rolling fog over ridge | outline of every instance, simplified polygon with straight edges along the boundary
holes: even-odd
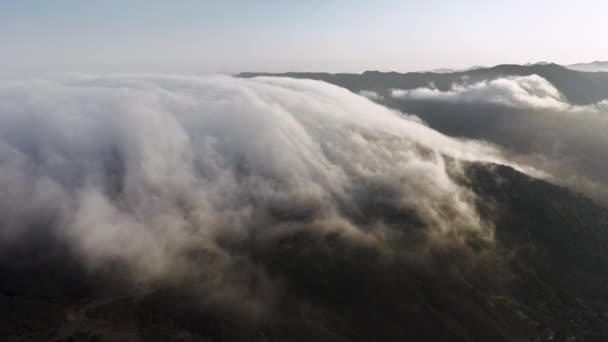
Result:
[[[606,99],[607,93],[605,81],[608,76],[602,72],[583,72],[575,70],[553,63],[537,63],[528,65],[508,64],[502,64],[491,67],[475,67],[470,70],[437,73],[432,71],[414,72],[376,71],[370,70],[359,74],[355,73],[297,72],[274,73],[256,72],[242,72],[236,75],[242,77],[267,76],[284,76],[288,77],[316,79],[340,85],[354,92],[394,89],[412,89],[430,86],[445,91],[450,89],[452,85],[457,84],[495,79],[504,76],[526,76],[536,74],[546,79],[553,84],[572,102],[576,104],[589,104]],[[582,90],[579,86],[583,86]]]
[[[505,115],[504,120],[532,115],[551,115],[560,120],[593,114],[602,120],[602,102],[575,104],[538,73],[525,73],[527,67],[498,66],[499,74],[485,69],[474,79],[460,77],[460,84],[407,88],[401,74],[388,74],[401,88],[383,87],[383,74],[372,72],[346,78],[359,85],[349,90],[299,74],[286,77],[177,76],[132,74],[71,76],[54,79],[5,82],[0,89],[1,185],[11,193],[2,204],[3,231],[0,270],[6,277],[1,290],[6,309],[28,314],[34,307],[38,315],[27,320],[11,319],[4,324],[8,335],[13,324],[25,326],[24,339],[71,336],[74,331],[112,339],[136,335],[139,339],[174,338],[184,329],[194,338],[241,340],[254,334],[275,340],[439,339],[515,341],[528,336],[544,338],[581,336],[593,341],[605,337],[606,281],[607,209],[578,194],[546,182],[559,183],[601,200],[603,187],[586,188],[563,180],[556,172],[575,172],[590,179],[602,173],[582,173],[588,165],[578,162],[574,171],[564,161],[573,155],[543,153],[547,160],[536,160],[532,150],[516,149],[509,130],[494,141],[478,132],[492,132],[481,125],[466,138],[447,129],[469,129],[483,115]],[[87,309],[73,322],[56,314],[79,302]],[[559,66],[536,66],[534,71],[563,71]],[[387,314],[371,319],[367,313],[370,307]],[[433,129],[438,128],[459,138],[452,138]],[[511,75],[502,72],[515,69],[523,72]],[[465,123],[452,128],[453,120]],[[174,323],[163,322],[168,314]]]
[[[367,71],[361,74],[296,73],[274,74],[241,73],[241,77],[260,75],[318,79],[344,87],[384,105],[418,116],[433,128],[449,135],[484,140],[503,146],[514,159],[534,166],[554,176],[553,182],[565,185],[605,203],[607,199],[605,166],[607,141],[604,133],[607,126],[607,109],[605,100],[608,96],[608,73],[599,72],[595,73],[574,71],[555,64],[535,64],[526,66],[512,65],[501,65],[461,72],[447,73],[404,73]]]
[[[608,77],[605,15],[608,2],[595,0],[430,1],[385,0],[279,1],[123,1],[21,0],[0,3],[0,342],[145,342],[149,341],[212,342],[608,342]]]

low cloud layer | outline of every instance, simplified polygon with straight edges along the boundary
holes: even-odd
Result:
[[[234,301],[255,311],[272,299],[278,285],[248,257],[248,245],[263,245],[286,234],[302,231],[339,234],[353,241],[391,253],[391,240],[409,240],[410,255],[423,255],[434,248],[465,246],[470,236],[492,244],[492,224],[481,220],[474,206],[475,195],[452,178],[459,173],[457,160],[505,163],[497,149],[484,143],[451,139],[419,123],[418,118],[405,116],[335,86],[315,81],[274,78],[238,79],[225,76],[188,77],[115,75],[3,83],[0,87],[0,186],[5,192],[0,204],[1,243],[13,244],[34,229],[46,229],[65,241],[91,271],[117,262],[125,266],[132,281],[139,284],[194,284],[207,300]]]
[[[605,132],[608,127],[608,105],[606,100],[587,106],[573,105],[548,81],[536,75],[507,77],[470,84],[454,84],[449,91],[441,91],[432,87],[409,90],[390,90],[394,106],[419,115],[433,127],[447,134],[491,141],[512,151],[512,159],[535,167],[553,175],[553,181],[582,192],[604,203],[608,203],[608,175],[605,171],[608,158],[608,139]]]
[[[597,107],[606,107],[604,102],[594,106],[584,107],[571,105],[563,95],[548,81],[537,75],[516,76],[494,79],[471,84],[454,84],[449,91],[441,91],[433,87],[408,90],[392,89],[391,97],[407,100],[426,100],[465,103],[473,104],[477,103],[490,104],[519,108],[539,110],[570,111],[592,110]]]

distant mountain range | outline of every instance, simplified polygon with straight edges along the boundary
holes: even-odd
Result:
[[[406,90],[432,86],[442,91],[448,91],[454,84],[471,83],[495,79],[507,76],[526,76],[536,74],[551,82],[571,103],[583,105],[595,103],[608,97],[608,73],[592,73],[573,70],[556,64],[548,64],[518,65],[507,64],[486,68],[482,68],[465,71],[449,72],[412,72],[408,73],[369,71],[360,74],[348,73],[317,73],[305,72],[265,73],[245,72],[237,75],[241,77],[270,76],[279,76],[320,80],[346,88],[354,92],[369,91],[384,92],[388,89],[402,89]]]
[[[446,73],[463,72],[470,71],[472,70],[485,68],[487,67],[481,66],[476,66],[478,65],[470,67],[463,69],[458,69],[444,68],[434,69],[429,71],[429,72],[436,73]]]

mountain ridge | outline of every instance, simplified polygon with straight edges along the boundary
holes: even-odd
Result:
[[[0,337],[21,340],[49,339],[70,332],[70,339],[85,340],[89,335],[101,340],[131,336],[146,340],[180,339],[199,341],[250,340],[257,341],[356,341],[367,340],[520,341],[602,341],[608,334],[608,254],[608,234],[603,228],[608,222],[608,210],[569,190],[522,174],[510,167],[484,163],[466,163],[464,180],[476,192],[481,215],[495,220],[497,249],[474,260],[456,250],[437,253],[431,263],[419,264],[396,259],[386,259],[367,247],[354,245],[338,235],[325,235],[304,231],[283,237],[269,248],[253,251],[253,258],[275,277],[281,279],[287,291],[279,306],[280,315],[270,321],[253,322],[196,305],[192,298],[176,289],[157,289],[147,293],[126,295],[99,292],[99,284],[113,284],[117,279],[88,274],[71,267],[69,273],[60,271],[63,258],[72,259],[69,255],[55,257],[54,277],[42,278],[25,289],[21,288],[23,282],[49,266],[41,259],[29,269],[20,268],[0,286],[0,317],[13,317],[0,323]],[[81,289],[62,286],[65,295],[57,296],[54,282],[80,284]],[[25,246],[20,255],[26,257],[38,252]],[[7,265],[0,264],[0,274],[7,274]],[[20,314],[11,316],[14,309]]]
[[[432,86],[441,91],[447,91],[455,84],[473,83],[511,76],[522,76],[537,75],[544,78],[555,86],[572,104],[586,105],[598,102],[608,97],[608,73],[600,72],[591,73],[572,70],[558,64],[551,63],[547,64],[522,65],[512,64],[502,64],[493,67],[447,73],[421,72],[410,72],[402,73],[396,72],[366,71],[360,74],[352,73],[325,73],[303,72],[269,73],[243,72],[236,76],[247,78],[262,76],[304,78],[325,81],[348,89],[357,93],[364,91],[377,91],[382,92],[388,89],[402,89],[407,90]]]

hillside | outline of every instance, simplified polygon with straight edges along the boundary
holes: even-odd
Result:
[[[128,340],[273,341],[357,341],[368,340],[401,341],[407,340],[464,341],[574,341],[604,341],[608,335],[608,234],[605,229],[608,222],[608,211],[567,190],[524,175],[510,168],[483,164],[471,164],[466,167],[468,183],[479,196],[478,204],[481,214],[495,219],[496,245],[493,249],[481,244],[474,248],[478,255],[464,255],[458,250],[437,252],[428,263],[422,264],[398,258],[386,258],[373,249],[355,245],[339,236],[303,232],[283,237],[270,248],[253,249],[248,252],[275,277],[282,279],[285,290],[277,304],[278,315],[256,322],[202,306],[177,288],[155,288],[143,293],[131,293],[120,286],[120,279],[115,272],[91,274],[83,270],[60,245],[46,238],[1,252],[18,256],[25,263],[17,265],[0,264],[3,281],[0,287],[1,315],[0,335],[4,340],[23,341],[68,337],[76,341],[124,339]],[[58,252],[40,258],[41,243]]]

